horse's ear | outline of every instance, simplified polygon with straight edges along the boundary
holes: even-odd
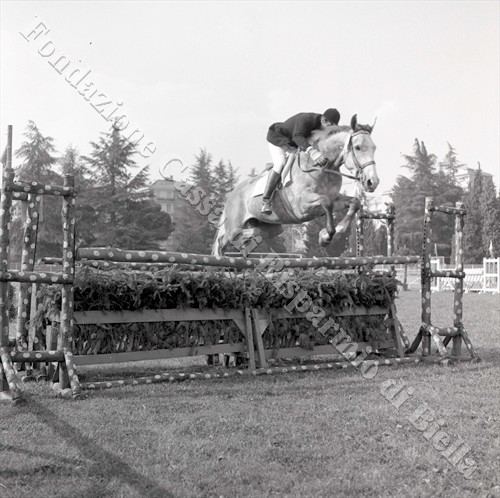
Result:
[[[355,130],[357,125],[357,114],[356,114],[352,116],[350,126],[352,130]]]
[[[377,117],[376,117],[372,126],[371,125],[371,130],[372,132],[374,128],[377,121]]]

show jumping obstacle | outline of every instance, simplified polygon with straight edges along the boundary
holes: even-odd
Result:
[[[218,268],[222,271],[250,270],[259,271],[269,266],[271,259],[186,254],[157,251],[130,251],[106,248],[82,248],[75,252],[74,227],[75,194],[72,176],[66,176],[64,187],[14,181],[12,167],[12,130],[9,126],[8,159],[3,174],[0,217],[0,291],[0,342],[1,369],[0,374],[0,394],[7,394],[16,403],[22,399],[13,363],[50,363],[58,366],[52,379],[58,393],[78,398],[82,390],[190,379],[222,378],[237,375],[254,375],[380,365],[418,363],[423,359],[429,359],[432,337],[438,347],[438,352],[445,357],[449,354],[445,346],[453,339],[452,357],[460,356],[460,340],[464,340],[473,358],[477,358],[462,326],[461,277],[463,270],[462,234],[464,210],[460,208],[433,208],[430,200],[424,221],[424,250],[422,260],[422,326],[409,351],[414,352],[421,341],[423,345],[423,357],[406,357],[404,349],[409,343],[398,320],[394,302],[383,308],[356,308],[332,311],[331,316],[339,318],[385,316],[390,323],[390,338],[384,343],[358,343],[356,347],[380,350],[390,348],[396,351],[396,357],[384,359],[368,359],[348,361],[334,361],[326,364],[268,368],[270,358],[298,357],[339,354],[331,343],[307,349],[294,345],[276,350],[265,347],[266,329],[278,320],[299,319],[307,315],[298,311],[277,310],[273,313],[251,308],[225,310],[175,309],[128,311],[74,311],[74,293],[75,263],[102,268],[158,268],[174,265],[178,268]],[[103,325],[163,322],[222,321],[235,323],[240,335],[240,340],[204,345],[179,347],[171,349],[88,355],[73,355],[73,333],[76,327],[91,324]],[[457,243],[457,271],[449,275],[457,277],[454,327],[441,329],[431,326],[429,281],[436,274],[429,271],[429,248],[432,211],[444,211],[457,215],[456,231]],[[80,384],[75,366],[202,355],[229,354],[247,357],[249,369],[218,373],[172,373],[132,379]],[[392,256],[392,249],[394,212],[390,208],[387,213],[361,213],[359,219],[369,218],[386,219],[388,223],[388,256],[363,256],[362,222],[359,229],[356,258],[273,258],[273,265],[279,265],[277,271],[295,268],[336,270],[372,271],[375,265],[402,265],[414,264],[422,259],[418,256]],[[62,265],[61,272],[38,272],[34,270],[37,226],[37,204],[41,195],[57,195],[63,199],[63,258],[51,261]],[[48,346],[46,350],[30,351],[26,325],[29,317],[29,289],[32,284],[62,284],[61,313],[53,318],[54,330],[59,330],[56,348]],[[14,198],[28,204],[22,255],[22,270],[8,270],[10,211]],[[8,282],[21,282],[16,348],[9,349]],[[446,335],[442,343],[439,335]]]
[[[57,362],[58,367],[54,381],[54,388],[65,395],[70,388],[74,398],[78,397],[80,393],[78,381],[72,360],[71,347],[72,303],[72,287],[74,275],[74,225],[75,194],[73,177],[67,175],[64,186],[43,185],[36,182],[24,182],[14,181],[14,172],[12,168],[12,126],[9,126],[6,154],[6,166],[3,170],[1,194],[0,223],[0,352],[2,363],[2,372],[0,372],[0,392],[10,397],[14,403],[20,402],[21,396],[13,363],[52,361]],[[10,237],[11,211],[13,199],[18,199],[31,205],[37,203],[37,198],[42,195],[62,196],[63,204],[62,210],[63,222],[63,248],[62,269],[61,273],[38,273],[33,270],[36,243],[35,240],[37,212],[30,207],[28,211],[30,215],[24,238],[21,270],[12,270],[8,268]],[[29,303],[27,299],[28,288],[33,283],[62,284],[61,328],[56,351],[27,352],[25,320]],[[19,317],[15,351],[9,351],[9,329],[8,296],[9,282],[19,282],[21,286],[19,305]]]
[[[428,197],[425,201],[425,210],[423,230],[423,247],[421,263],[421,288],[422,310],[421,316],[422,324],[418,333],[407,353],[414,353],[422,341],[422,353],[423,357],[431,355],[431,345],[433,341],[437,348],[440,355],[444,357],[450,356],[446,347],[451,340],[452,342],[451,358],[460,358],[462,340],[465,344],[472,359],[479,359],[468,336],[462,322],[463,314],[463,300],[464,287],[463,283],[465,276],[464,268],[463,235],[464,220],[466,213],[464,203],[456,202],[456,207],[440,206],[434,206],[433,198]],[[431,255],[432,217],[435,212],[439,212],[455,216],[455,233],[456,267],[453,271],[432,271],[430,261]],[[453,318],[453,327],[433,327],[431,320],[431,281],[435,277],[455,278]]]

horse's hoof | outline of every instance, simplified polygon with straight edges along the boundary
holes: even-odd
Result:
[[[333,236],[333,234],[329,234],[326,229],[322,229],[319,233],[319,238],[318,236],[319,244],[322,246],[327,246],[331,243]]]

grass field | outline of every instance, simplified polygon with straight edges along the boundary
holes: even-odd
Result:
[[[482,361],[476,364],[462,363],[447,368],[434,365],[404,366],[381,368],[373,380],[364,379],[358,371],[321,371],[313,373],[277,375],[127,387],[88,393],[83,401],[59,400],[46,384],[23,384],[26,403],[19,407],[0,402],[0,497],[212,497],[322,497],[341,496],[428,497],[500,497],[500,296],[469,294],[464,296],[464,323]],[[467,479],[444,456],[421,427],[416,427],[408,420],[421,408],[435,411],[434,419],[453,442],[460,437],[471,450],[464,457],[467,465],[478,469]],[[402,292],[397,302],[399,316],[411,340],[420,324],[420,296],[418,291]],[[451,326],[452,292],[433,295],[433,324]],[[398,409],[381,394],[388,382],[405,383],[404,391],[414,393]],[[103,376],[118,376],[123,366],[79,368],[80,377],[88,380]],[[134,364],[134,369],[141,374],[179,368],[183,362],[177,361]],[[201,359],[184,360],[186,368],[202,369]]]

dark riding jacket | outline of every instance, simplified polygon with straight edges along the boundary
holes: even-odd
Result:
[[[267,138],[268,142],[279,147],[286,145],[297,147],[305,151],[310,145],[307,140],[310,136],[313,130],[321,129],[321,114],[313,113],[300,113],[291,117],[282,123],[275,123],[271,125],[268,131]]]

